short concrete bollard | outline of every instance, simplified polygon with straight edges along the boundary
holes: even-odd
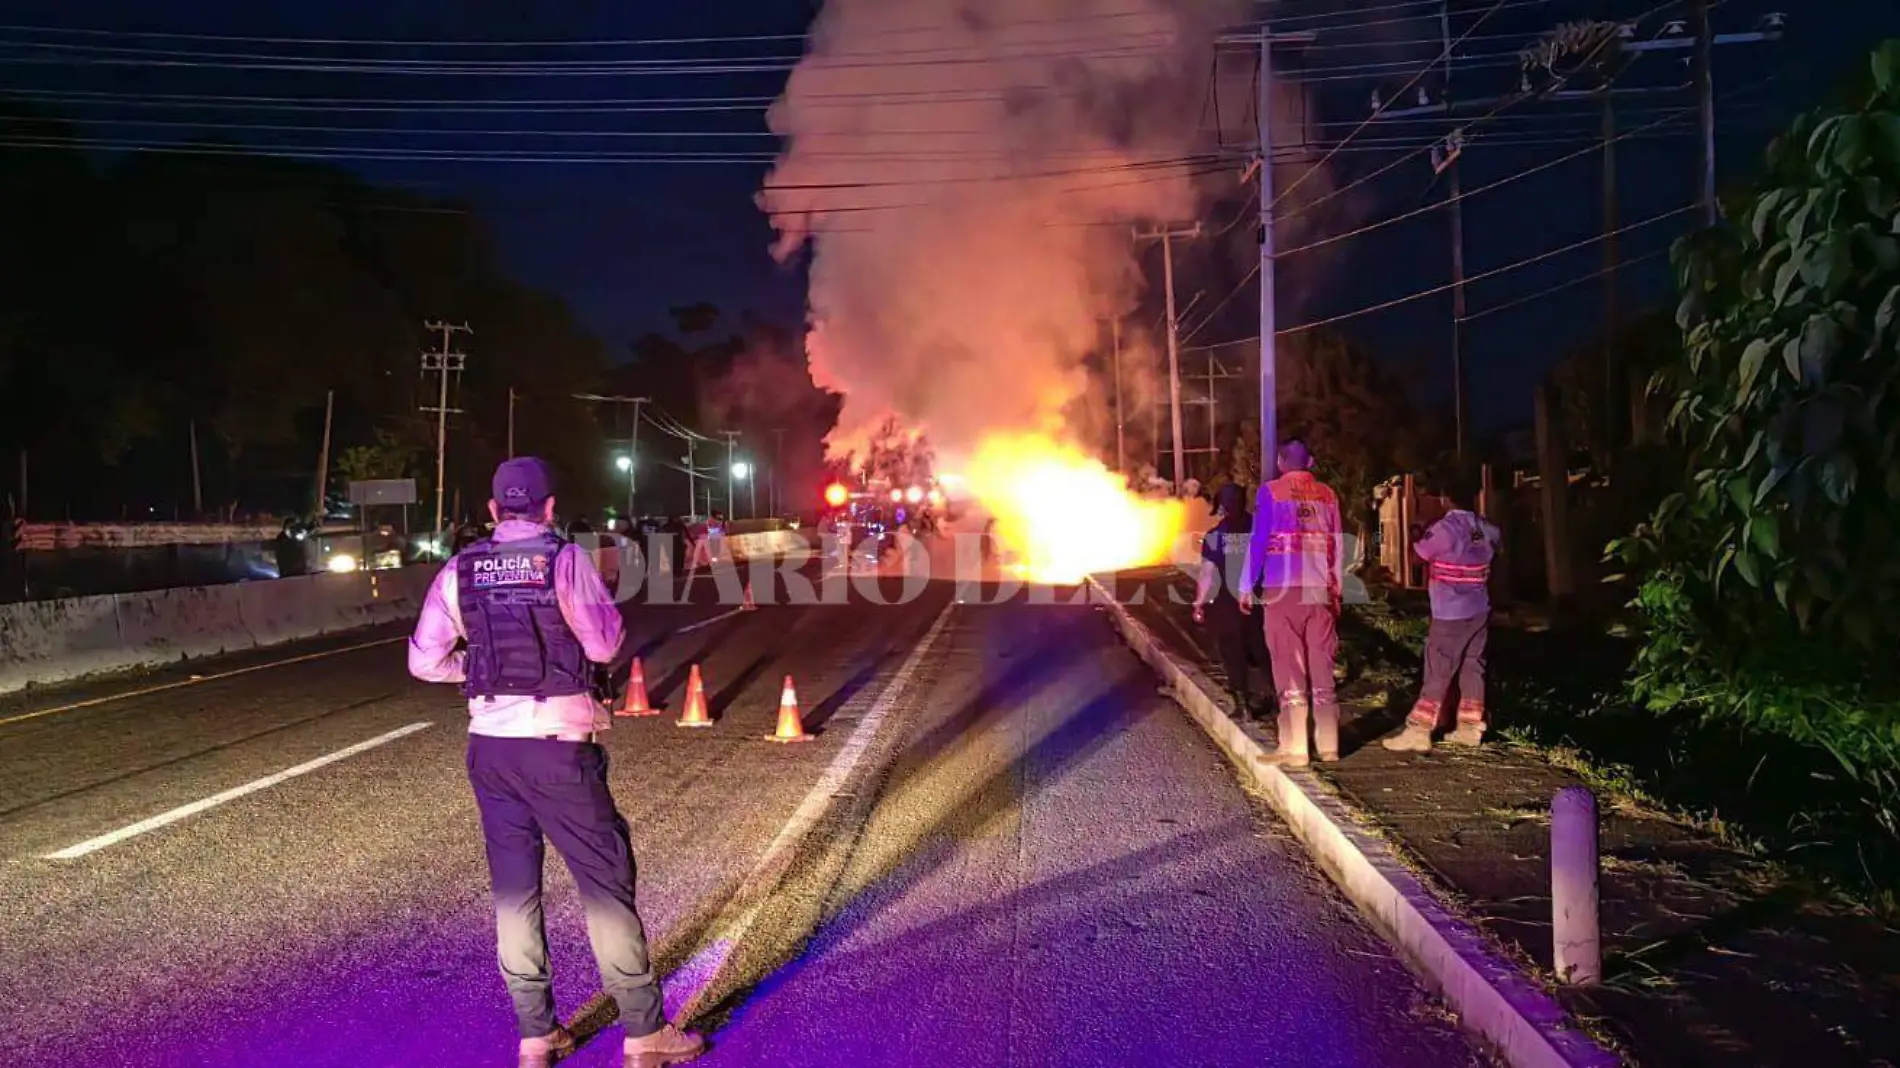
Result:
[[[1551,809],[1551,878],[1553,913],[1554,968],[1561,981],[1574,985],[1594,985],[1602,979],[1599,922],[1598,812],[1594,796],[1587,788],[1576,786],[1559,791],[1553,799]]]

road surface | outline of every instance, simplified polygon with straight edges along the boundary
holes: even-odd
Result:
[[[683,732],[668,717],[618,721],[606,737],[614,789],[633,830],[641,903],[672,1005],[688,1003],[715,1040],[706,1065],[1457,1066],[1486,1064],[1379,939],[1340,900],[1090,606],[980,601],[944,582],[901,604],[772,605],[736,613],[703,584],[690,604],[627,610],[655,697],[677,710],[688,665],[701,664],[718,726]],[[513,1024],[496,971],[479,834],[461,763],[465,716],[455,691],[409,680],[399,634],[379,632],[0,701],[0,1027],[9,1066],[397,1066],[512,1064]],[[562,1011],[587,1010],[597,989],[573,886],[551,855],[549,921]],[[782,677],[792,674],[816,744],[769,746]],[[619,1031],[588,1010],[579,1024],[592,1038],[567,1065],[616,1065]]]

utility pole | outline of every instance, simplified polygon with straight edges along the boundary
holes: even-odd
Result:
[[[202,518],[202,502],[200,462],[195,418],[189,421],[189,442],[192,473],[193,519]]]
[[[1461,464],[1466,458],[1468,435],[1468,397],[1464,361],[1464,322],[1467,314],[1464,229],[1461,180],[1459,162],[1463,146],[1463,130],[1456,129],[1444,150],[1451,233],[1451,252],[1453,279],[1452,368],[1454,411],[1455,455]],[[1445,102],[1450,107],[1452,76],[1452,39],[1450,31],[1449,2],[1440,5],[1441,38],[1445,61],[1443,75]]]
[[[1716,172],[1715,113],[1712,70],[1714,38],[1709,0],[1691,0],[1695,39],[1694,80],[1698,97],[1699,125],[1701,138],[1701,195],[1705,225],[1713,227],[1719,224],[1719,207],[1716,194]]]
[[[1611,83],[1606,76],[1602,104],[1603,171],[1602,184],[1603,249],[1603,298],[1602,356],[1604,375],[1603,411],[1600,429],[1605,457],[1614,457],[1617,442],[1621,440],[1621,420],[1618,415],[1630,404],[1627,390],[1622,385],[1623,375],[1620,353],[1620,248],[1617,234],[1620,227],[1620,213],[1616,143],[1616,117],[1613,97],[1609,91]]]
[[[1259,209],[1258,236],[1260,249],[1259,272],[1260,351],[1259,356],[1259,406],[1261,483],[1276,476],[1279,429],[1277,425],[1277,332],[1274,222],[1275,196],[1272,168],[1274,145],[1272,133],[1273,46],[1282,43],[1304,44],[1313,42],[1317,35],[1312,31],[1273,33],[1268,23],[1262,22],[1255,33],[1224,36],[1220,43],[1252,45],[1259,51],[1255,114],[1258,155]]]
[[[433,411],[437,417],[437,434],[434,521],[432,532],[439,537],[444,528],[444,506],[446,439],[446,419],[451,410],[448,405],[448,386],[450,373],[460,373],[466,366],[466,354],[451,351],[455,333],[473,333],[468,324],[452,324],[440,321],[425,322],[425,330],[442,334],[440,352],[425,352],[422,357],[423,372],[435,372],[439,374],[438,404],[433,407],[423,407],[423,411]]]
[[[627,472],[628,476],[626,506],[628,520],[631,527],[635,516],[637,485],[639,462],[638,433],[641,422],[641,409],[644,404],[650,403],[650,397],[610,396],[587,393],[572,394],[576,399],[600,403],[627,404],[632,406],[632,419],[628,440],[629,448]]]
[[[689,486],[689,505],[687,516],[689,518],[696,514],[699,506],[696,483],[697,477],[694,457],[695,447],[695,438],[689,437],[685,439],[687,447],[686,470]],[[710,504],[708,504],[708,514],[710,511]]]
[[[1274,217],[1275,197],[1272,167],[1273,150],[1272,119],[1273,46],[1276,40],[1308,43],[1316,36],[1310,31],[1275,36],[1263,22],[1256,41],[1259,51],[1256,116],[1259,157],[1259,306],[1260,328],[1259,385],[1260,478],[1262,485],[1276,477],[1279,430],[1277,423],[1277,325]]]
[[[726,479],[727,492],[726,497],[726,512],[727,520],[731,521],[734,509],[734,465],[736,461],[736,442],[739,436],[739,431],[726,430],[718,433],[727,438],[728,452]]]
[[[511,459],[515,457],[515,408],[517,396],[516,390],[511,386],[508,391],[507,422],[507,457]]]
[[[1137,232],[1136,238],[1160,239],[1164,252],[1164,276],[1169,367],[1169,383],[1174,492],[1179,493],[1186,479],[1180,386],[1178,319],[1175,294],[1172,243],[1176,237],[1195,239],[1202,231],[1199,223],[1182,231],[1162,229],[1145,234]]]
[[[1208,353],[1208,365],[1206,376],[1207,410],[1208,414],[1208,450],[1213,462],[1217,461],[1219,453],[1217,436],[1218,416],[1218,403],[1216,391],[1216,377],[1224,377],[1216,361],[1214,350],[1210,349]]]
[[[1122,384],[1121,347],[1121,322],[1119,317],[1111,318],[1111,352],[1114,392],[1116,431],[1116,468],[1123,476],[1127,475],[1125,447],[1125,425]]]
[[[629,433],[629,461],[627,495],[627,519],[629,531],[633,530],[635,525],[639,460],[638,434],[641,417],[641,407],[649,398],[632,398],[630,402],[632,406],[632,421]]]
[[[327,478],[330,455],[334,394],[334,390],[327,390],[324,422],[315,490],[315,516],[320,525],[327,512]]]
[[[1267,24],[1262,24],[1258,41],[1259,53],[1256,116],[1259,157],[1259,295],[1260,342],[1259,373],[1260,482],[1262,486],[1277,476],[1278,427],[1277,422],[1277,323],[1275,293],[1274,185],[1272,167],[1272,35]]]
[[[781,515],[780,473],[781,467],[784,429],[775,427],[772,432],[775,440],[770,491],[770,501],[772,514],[776,517]]]
[[[1468,396],[1463,365],[1462,321],[1467,317],[1465,303],[1462,201],[1456,165],[1466,142],[1464,127],[1457,127],[1433,152],[1433,169],[1448,176],[1448,206],[1451,212],[1454,310],[1453,373],[1460,455],[1467,445]],[[1706,29],[1707,0],[1693,0],[1699,19],[1697,36],[1686,35],[1680,22],[1670,23],[1654,39],[1634,40],[1634,24],[1620,24],[1616,52],[1632,57],[1648,52],[1697,48],[1698,68],[1712,46],[1775,41],[1781,38],[1781,17],[1768,15],[1759,31],[1714,35]],[[1616,90],[1607,82],[1581,90],[1554,89],[1535,94],[1541,101],[1599,101],[1603,109],[1606,230],[1616,230],[1614,132],[1613,98],[1625,95],[1655,96],[1651,89]],[[1438,102],[1428,102],[1422,90],[1419,105],[1392,109],[1374,98],[1375,120],[1413,119],[1438,114],[1455,121],[1457,112],[1493,110],[1533,95],[1528,87],[1511,96],[1453,101],[1448,93]],[[1703,198],[1710,226],[1718,219],[1714,199],[1713,98],[1706,79],[1699,77],[1704,147]],[[1613,238],[1605,240],[1606,294],[1616,285],[1615,268],[1620,265],[1620,252]],[[1441,37],[1447,45],[1445,85],[1451,85],[1449,11],[1441,6]],[[1611,352],[1606,360],[1607,389],[1614,390],[1622,375]],[[1615,297],[1606,296],[1606,308],[1612,321],[1606,324],[1605,345],[1614,345]],[[1609,410],[1618,411],[1628,398],[1609,397]]]

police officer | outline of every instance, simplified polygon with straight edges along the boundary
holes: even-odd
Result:
[[[1313,746],[1322,762],[1336,761],[1339,755],[1339,708],[1335,687],[1337,624],[1341,594],[1340,543],[1341,517],[1335,493],[1311,473],[1312,457],[1301,441],[1289,440],[1276,452],[1281,475],[1260,487],[1241,593],[1241,609],[1249,610],[1257,589],[1263,603],[1263,628],[1279,700],[1278,744],[1275,752],[1262,756],[1267,763],[1299,767],[1309,763],[1308,717],[1313,720]]]
[[[1242,486],[1231,483],[1222,486],[1215,496],[1216,525],[1202,538],[1200,570],[1193,610],[1195,622],[1207,624],[1213,633],[1237,716],[1250,716],[1253,710],[1251,665],[1265,659],[1261,630],[1250,626],[1240,608],[1238,598],[1252,518],[1246,509]]]
[[[625,1068],[658,1068],[691,1060],[703,1050],[703,1040],[666,1023],[641,921],[635,909],[633,861],[627,827],[607,789],[607,758],[595,735],[610,724],[592,686],[595,667],[612,661],[623,641],[622,619],[587,553],[561,539],[551,530],[556,507],[551,472],[538,458],[520,457],[501,463],[492,478],[494,533],[458,554],[437,574],[409,648],[409,671],[424,682],[462,682],[470,715],[467,767],[483,826],[496,917],[500,967],[516,1009],[520,1068],[542,1068],[574,1048],[574,1039],[556,1020],[541,907],[544,839],[562,855],[579,890],[604,989],[616,1002],[626,1027]]]

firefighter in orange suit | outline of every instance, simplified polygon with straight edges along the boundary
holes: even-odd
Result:
[[[1338,617],[1341,597],[1341,516],[1335,492],[1311,474],[1312,456],[1301,442],[1291,439],[1276,452],[1280,476],[1260,487],[1242,587],[1242,608],[1247,610],[1257,596],[1263,606],[1263,624],[1279,705],[1277,749],[1261,758],[1270,764],[1305,767],[1314,751],[1323,762],[1338,760],[1340,711],[1335,686]],[[1308,734],[1309,716],[1313,725],[1311,747]]]

